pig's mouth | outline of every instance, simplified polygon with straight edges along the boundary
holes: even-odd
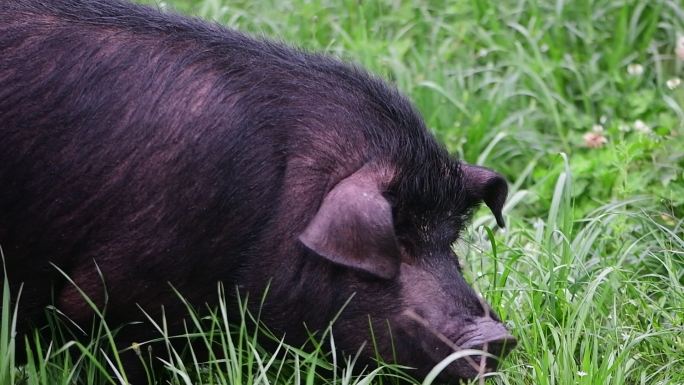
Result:
[[[475,350],[484,352],[485,354],[466,355],[449,364],[439,375],[439,379],[449,383],[464,380],[473,379],[477,377],[483,378],[483,375],[496,370],[499,359],[509,353],[516,346],[516,340],[501,323],[487,316],[479,318],[455,335],[448,336],[432,328],[426,319],[422,317],[412,310],[408,310],[403,313],[404,317],[411,321],[412,334],[416,337],[421,349],[430,359],[434,364],[443,361],[453,353],[468,350]]]

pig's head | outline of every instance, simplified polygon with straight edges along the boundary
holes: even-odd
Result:
[[[333,328],[336,343],[351,354],[366,341],[369,355],[375,349],[387,360],[416,368],[416,376],[423,376],[439,362],[459,349],[478,349],[499,357],[506,355],[517,342],[486,303],[465,281],[452,246],[474,207],[483,202],[492,210],[499,226],[504,226],[501,210],[507,194],[507,184],[499,174],[484,168],[449,161],[427,173],[395,173],[384,167],[367,165],[338,183],[325,197],[318,211],[299,238],[312,253],[325,259],[342,270],[335,283],[341,298],[353,291],[354,297]],[[442,374],[446,380],[474,378],[478,373],[495,369],[497,359],[475,356],[455,361]],[[369,319],[372,324],[372,342],[368,333]]]

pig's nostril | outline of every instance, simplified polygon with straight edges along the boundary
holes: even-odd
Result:
[[[516,346],[517,342],[515,338],[510,333],[501,322],[489,317],[483,317],[476,320],[476,330],[478,331],[479,337],[471,342],[470,346],[478,346],[481,350],[485,350],[489,353],[497,357],[504,357]]]
[[[514,349],[517,344],[517,341],[512,335],[508,334],[492,340],[487,341],[486,344],[487,350],[489,353],[498,357],[504,357],[510,353]]]

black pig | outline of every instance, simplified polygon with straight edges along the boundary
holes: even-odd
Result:
[[[218,280],[259,296],[270,281],[269,294],[261,312],[267,325],[297,344],[306,338],[304,322],[310,330],[322,330],[350,297],[355,295],[332,329],[340,350],[354,353],[368,338],[368,316],[372,321],[380,355],[393,359],[388,322],[394,331],[397,362],[414,367],[420,377],[456,348],[485,348],[497,355],[504,354],[516,343],[497,317],[464,281],[451,246],[476,205],[486,202],[502,227],[501,211],[508,189],[503,177],[489,170],[460,163],[435,141],[411,103],[395,89],[358,68],[325,56],[307,53],[264,40],[256,40],[222,27],[115,0],[15,0],[0,2],[0,244],[4,247],[8,276],[14,291],[24,283],[19,315],[24,330],[41,324],[44,307],[52,302],[76,322],[87,323],[92,313],[80,294],[52,265],[60,267],[100,306],[105,299],[100,269],[108,292],[107,317],[112,324],[122,324],[141,317],[136,304],[153,313],[165,304],[168,320],[180,320],[185,313],[168,282],[194,303],[214,303]],[[447,368],[450,378],[472,378],[478,371],[462,359]],[[123,328],[120,338],[124,344],[145,339],[149,330]]]

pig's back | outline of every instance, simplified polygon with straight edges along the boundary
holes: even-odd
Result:
[[[212,27],[169,16],[166,28],[180,30],[179,37],[158,29],[156,13],[150,12],[151,21],[140,20],[142,8],[116,3],[98,15],[85,5],[101,2],[57,1],[53,2],[23,1],[0,5],[0,186],[0,244],[4,248],[11,282],[26,282],[24,307],[29,313],[49,302],[50,285],[65,283],[48,262],[56,263],[86,288],[96,272],[93,260],[103,272],[112,291],[139,293],[151,286],[168,287],[167,282],[185,283],[194,271],[200,271],[208,282],[214,272],[229,280],[273,216],[269,204],[278,201],[287,155],[283,145],[288,139],[270,129],[269,113],[284,118],[280,107],[271,103],[278,96],[271,86],[253,87],[259,74],[252,70],[261,48],[239,46],[260,44],[223,32],[222,55],[211,49],[212,41],[200,43],[192,34],[211,35]],[[122,19],[112,18],[114,12],[122,12]],[[80,16],[69,15],[68,9],[76,10]],[[67,8],[80,4],[86,8]]]

